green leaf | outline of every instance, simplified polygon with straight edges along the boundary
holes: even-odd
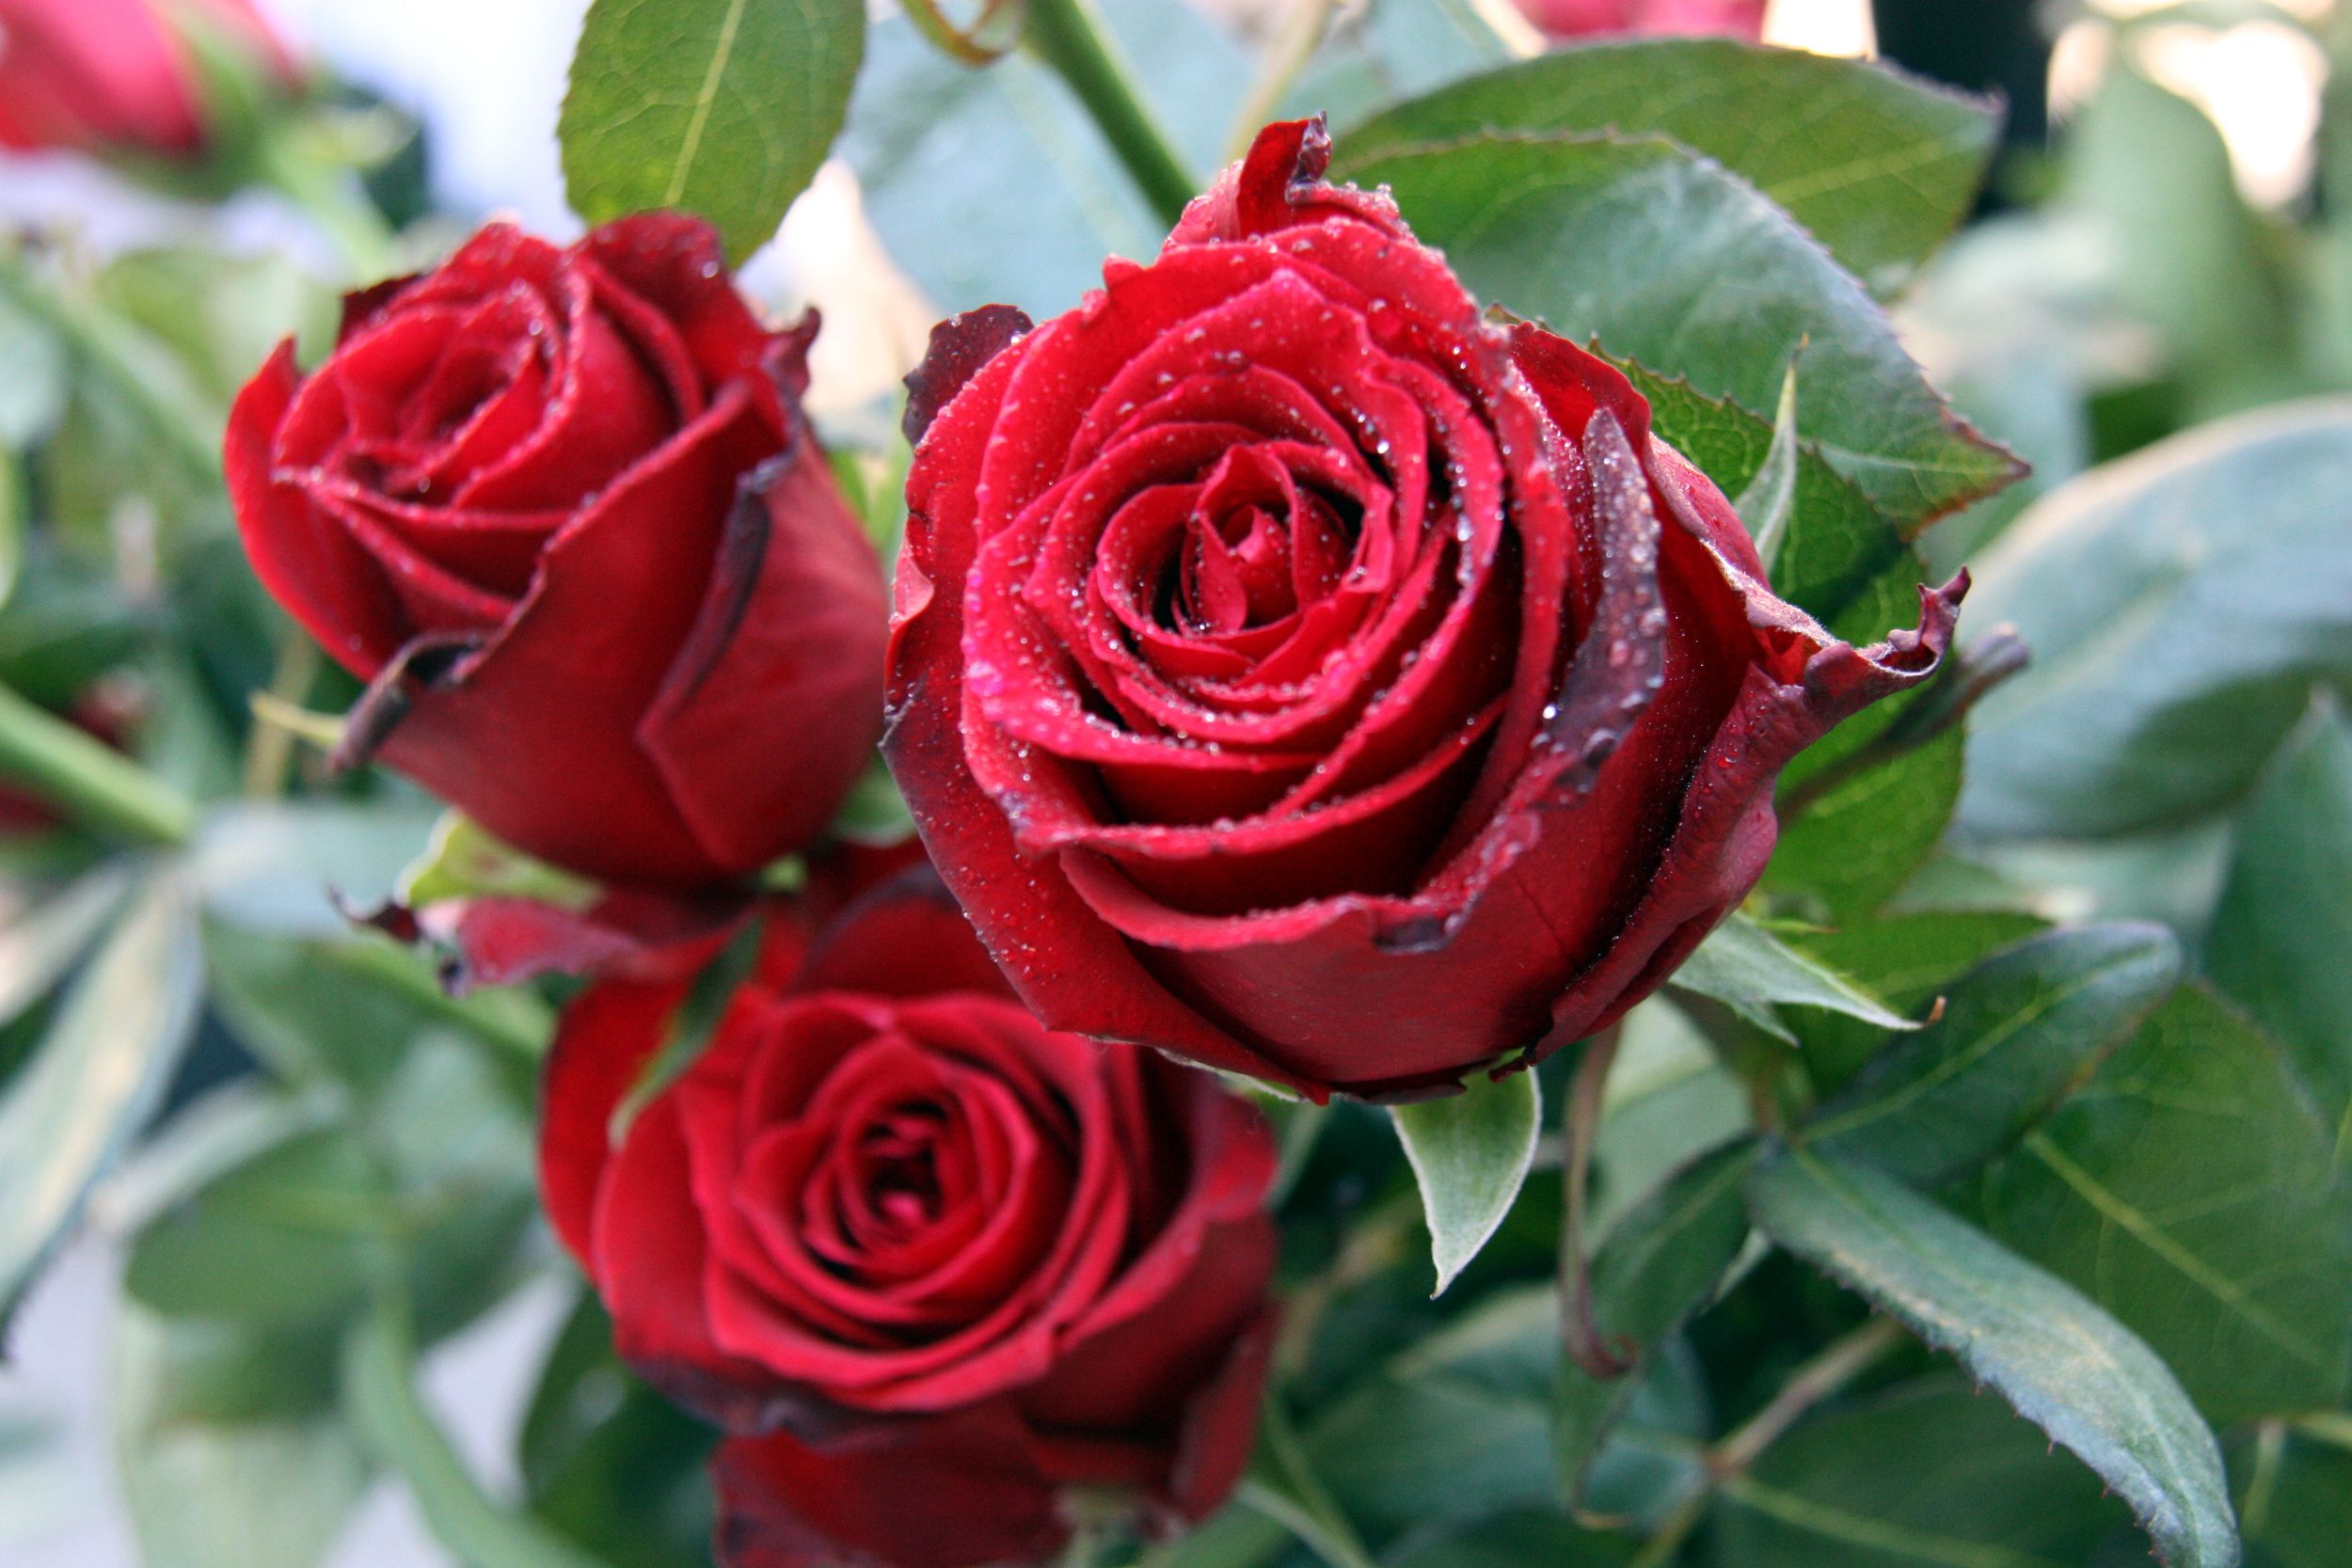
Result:
[[[1936,911],[1885,916],[1840,930],[1810,932],[1792,939],[1801,948],[1867,987],[1896,1010],[1910,1015],[1923,1014],[1959,975],[1997,950],[2040,933],[2047,924],[2034,915],[1999,911]],[[1888,1032],[1847,1017],[1819,1009],[1797,1009],[1786,1015],[1800,1041],[1802,1066],[1818,1091],[1825,1097],[1842,1087],[1892,1037]]]
[[[269,1147],[160,1216],[137,1237],[123,1279],[127,1295],[165,1316],[280,1326],[332,1318],[358,1303],[388,1252],[398,1219],[365,1152],[346,1132],[331,1128]]]
[[[49,994],[99,934],[123,899],[127,881],[118,867],[103,866],[15,917],[0,935],[0,1024],[13,1020]]]
[[[2295,328],[2282,307],[2290,289],[2274,259],[2279,250],[2240,195],[2228,148],[2216,123],[2199,107],[2152,81],[2133,66],[2133,51],[2120,49],[2094,94],[2068,129],[2058,208],[2086,219],[2108,261],[2105,287],[2132,315],[2154,327],[2185,390],[2191,420],[2300,391],[2280,372],[2297,358]]]
[[[24,537],[27,530],[30,499],[24,463],[14,451],[0,445],[0,608],[4,608],[12,594],[23,567]]]
[[[2328,400],[2280,407],[2209,425],[2100,468],[2050,493],[1981,556],[1968,612],[1977,625],[2013,624],[2034,651],[2033,666],[1982,704],[1972,728],[1961,821],[1984,833],[2023,837],[2095,837],[2173,824],[2228,806],[2252,785],[2266,759],[2304,713],[2313,683],[2352,679],[2352,531],[2344,526],[2344,497],[2352,491],[2352,401]]]
[[[0,299],[0,445],[18,454],[44,438],[63,414],[68,391],[67,360],[56,334],[9,300]]]
[[[1790,530],[1772,568],[1774,592],[1831,625],[1909,555],[1896,526],[1809,444],[1800,441],[1796,447]],[[1701,469],[1727,496],[1740,496],[1756,484],[1771,460],[1777,436],[1774,423],[1723,399],[1707,397],[1683,381],[1623,359],[1614,361],[1651,404],[1654,432]],[[1892,619],[1861,634],[1863,641],[1873,641],[1896,623]],[[1907,626],[1915,618],[1915,604],[1894,607]]]
[[[2186,986],[2079,1093],[1984,1179],[1979,1199],[1988,1228],[2021,1253],[2070,1280],[2164,1354],[2209,1418],[2220,1424],[2251,1415],[2310,1410],[2344,1401],[2352,1354],[2352,1198],[2332,1161],[2332,1130],[2321,1121],[2275,1046],[2208,991]]]
[[[2239,1001],[2290,1053],[2331,1127],[2338,1162],[2352,1161],[2352,966],[2345,958],[2352,950],[2352,726],[2332,704],[2322,704],[2280,757],[2235,824],[2233,862],[2206,945],[2206,966],[2215,982]]]
[[[592,880],[560,869],[502,843],[463,815],[449,811],[436,826],[422,855],[403,872],[395,893],[401,902],[415,907],[444,899],[486,896],[524,898],[568,910],[580,911],[594,902],[604,891]]]
[[[1759,1165],[1749,1188],[1756,1222],[1771,1238],[1877,1304],[1994,1387],[2024,1416],[2078,1456],[2130,1505],[2170,1568],[2232,1568],[2240,1556],[2218,1447],[2174,1376],[2148,1347],[2090,1300],[1886,1175],[1796,1151]]]
[[[183,1385],[187,1365],[177,1347],[182,1332],[128,1302],[117,1307],[111,1384],[115,1406],[111,1422],[123,1497],[148,1568],[316,1568],[342,1531],[366,1483],[367,1467],[342,1423],[330,1414],[289,1415],[259,1419],[215,1420],[196,1415]]]
[[[1793,1044],[1797,1037],[1776,1013],[1779,1005],[1798,1005],[1829,1009],[1886,1029],[1907,1030],[1918,1027],[1820,961],[1789,944],[1768,927],[1736,911],[1706,939],[1670,980],[1675,987],[1722,1003],[1739,1016],[1778,1038]]]
[[[1681,1171],[1618,1221],[1590,1264],[1593,1322],[1611,1347],[1630,1364],[1622,1376],[1598,1379],[1565,1357],[1560,1366],[1552,1413],[1552,1445],[1561,1493],[1572,1508],[1581,1503],[1590,1468],[1614,1421],[1621,1416],[1661,1344],[1710,1300],[1747,1241],[1750,1229],[1743,1186],[1757,1159],[1757,1145],[1746,1139],[1708,1153]]]
[[[580,216],[595,224],[650,209],[683,209],[703,214],[718,228],[731,261],[739,263],[772,236],[792,199],[808,184],[842,124],[863,54],[866,12],[859,0],[593,0],[583,24],[558,126],[567,196]]]
[[[1390,1112],[1420,1188],[1431,1239],[1437,1279],[1434,1294],[1440,1294],[1499,1228],[1524,1181],[1533,1160],[1541,1124],[1541,1092],[1532,1071],[1518,1071],[1492,1082],[1473,1075],[1470,1087],[1458,1095],[1394,1108]]]
[[[1784,547],[1794,510],[1800,443],[1797,432],[1797,383],[1793,363],[1785,382],[1773,423],[1772,442],[1756,475],[1733,501],[1734,509],[1755,542],[1768,576],[1773,572]]]
[[[2183,958],[2176,939],[2162,926],[2117,925],[2056,931],[2028,940],[1990,958],[1953,987],[1941,1020],[1889,1045],[1843,1093],[1822,1106],[1800,1132],[1805,1147],[1820,1154],[1871,1164],[1919,1186],[1935,1186],[1965,1174],[2003,1152],[2042,1121],[2143,1022],[2180,978]]]
[[[1354,1528],[1317,1476],[1278,1396],[1263,1407],[1256,1460],[1235,1493],[1239,1501],[1284,1526],[1330,1568],[1372,1568],[1372,1561]]]
[[[1912,1380],[1851,1405],[1811,1416],[1776,1442],[1747,1473],[1727,1481],[1713,1517],[1720,1562],[1753,1568],[2068,1568],[2098,1560],[2097,1547],[2129,1518],[2083,1467],[2051,1454],[2034,1428],[1953,1374],[1938,1373]]]
[[[1775,205],[1723,166],[1663,139],[1600,135],[1483,137],[1390,148],[1349,167],[1357,179],[1389,182],[1422,240],[1443,248],[1469,286],[1485,300],[1546,321],[1552,330],[1685,379],[1699,391],[1759,413],[1773,408],[1792,360],[1806,389],[1799,431],[1886,516],[1913,527],[1999,487],[2015,475],[2014,460],[1962,423],[1925,379],[1867,293]]]
[[[1760,415],[1775,409],[1791,361],[1807,388],[1796,428],[1887,517],[1911,530],[2017,477],[2013,458],[1965,427],[1909,357],[1879,305],[1780,209],[1724,166],[1659,137],[1482,136],[1386,151],[1354,172],[1392,185],[1418,235],[1445,249],[1472,292],[1572,337],[1656,368]]]
[[[110,1165],[157,1105],[198,1020],[202,968],[186,889],[167,873],[147,883],[60,1005],[33,1056],[8,1083],[0,1103],[0,1320],[5,1317],[50,1250],[75,1221],[91,1184]]]
[[[388,1310],[377,1310],[357,1324],[344,1343],[342,1386],[351,1421],[374,1457],[405,1481],[433,1535],[469,1568],[601,1568],[599,1560],[529,1516],[502,1510],[482,1492],[418,1395],[413,1347],[402,1323]]]
[[[197,245],[149,246],[112,258],[95,278],[93,293],[100,303],[133,323],[170,351],[210,400],[224,409],[280,341],[292,336],[307,346],[331,344],[340,313],[335,293],[291,257],[278,253],[234,254]]]
[[[1529,1511],[1502,1514],[1454,1529],[1419,1534],[1384,1560],[1384,1568],[1522,1568],[1538,1562],[1549,1568],[1618,1568],[1632,1561],[1638,1542],[1629,1537],[1589,1528],[1560,1513]]]
[[[1569,49],[1459,82],[1388,110],[1341,136],[1343,166],[1351,169],[1406,147],[1478,135],[1614,131],[1626,135],[1669,137],[1727,167],[1780,206],[1876,290],[1890,293],[1966,216],[1996,142],[1997,109],[1893,71],[1852,60],[1706,40],[1652,40]]]

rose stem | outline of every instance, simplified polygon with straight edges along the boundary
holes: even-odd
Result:
[[[1028,0],[1025,42],[1038,57],[1057,73],[1079,99],[1141,191],[1164,220],[1173,225],[1199,186],[1145,104],[1132,73],[1090,0]]]
[[[1674,1560],[1683,1542],[1703,1517],[1713,1491],[1737,1481],[1771,1446],[1812,1408],[1835,1395],[1879,1360],[1908,1340],[1907,1333],[1893,1319],[1875,1317],[1834,1341],[1795,1371],[1774,1398],[1750,1419],[1702,1455],[1702,1481],[1648,1541],[1628,1568],[1661,1568]]]
[[[1565,1212],[1559,1263],[1564,1343],[1570,1358],[1593,1378],[1617,1378],[1630,1370],[1631,1362],[1614,1349],[1595,1319],[1585,1233],[1591,1161],[1601,1117],[1604,1089],[1621,1040],[1621,1028],[1613,1025],[1588,1041],[1575,1069],[1564,1127]]]
[[[7,687],[0,687],[0,773],[98,832],[143,845],[168,847],[185,843],[197,818],[195,804],[167,783],[64,720],[52,715]]]

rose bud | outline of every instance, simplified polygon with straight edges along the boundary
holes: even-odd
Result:
[[[1475,1071],[1523,1067],[1608,1023],[1657,987],[1757,880],[1773,845],[1776,772],[1843,716],[1932,672],[1965,583],[1923,597],[1923,626],[1858,651],[1770,593],[1753,543],[1719,491],[1652,433],[1648,405],[1610,365],[1534,325],[1493,324],[1385,198],[1322,182],[1328,146],[1318,121],[1274,126],[1184,216],[1152,265],[1115,261],[1080,309],[1037,328],[1000,308],[947,323],[911,385],[917,446],[898,583],[885,752],[932,857],[1021,994],[1051,1027],[1159,1049],[1308,1091],[1390,1099],[1445,1090]]]
[[[299,73],[285,46],[247,0],[0,0],[0,147],[20,150],[58,150],[132,151],[163,158],[193,158],[206,150],[212,126],[201,58],[234,59],[291,88]]]
[[[1556,40],[1613,36],[1717,35],[1755,41],[1761,38],[1768,0],[1516,0],[1521,12],[1542,32]]]
[[[770,922],[757,964],[692,1064],[631,1116],[636,1085],[662,1050],[687,983],[602,982],[567,1008],[547,1069],[542,1185],[553,1223],[612,1312],[617,1352],[657,1386],[734,1434],[718,1454],[722,1557],[733,1568],[858,1562],[931,1568],[1050,1558],[1069,1535],[1068,1495],[1123,1497],[1152,1525],[1204,1515],[1231,1490],[1248,1456],[1264,1372],[1275,1232],[1262,1204],[1275,1166],[1270,1139],[1254,1111],[1206,1073],[1045,1030],[1012,997],[936,877],[921,866],[865,895],[812,936],[790,911]]]
[[[370,690],[351,718],[341,761],[373,751],[515,847],[594,877],[684,886],[739,876],[809,843],[826,824],[868,757],[878,730],[883,610],[879,566],[799,408],[814,320],[781,334],[763,328],[725,277],[714,233],[701,221],[664,213],[623,219],[562,250],[500,224],[485,229],[436,271],[351,297],[338,347],[306,377],[285,343],[234,403],[227,444],[228,481],[247,550],[264,585]]]

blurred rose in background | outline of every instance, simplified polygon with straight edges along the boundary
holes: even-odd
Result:
[[[0,145],[19,150],[61,150],[136,151],[168,158],[199,157],[209,146],[215,93],[240,71],[291,85],[298,71],[290,50],[247,0],[0,0]]]
[[[1768,0],[1518,0],[1520,9],[1536,27],[1552,39],[1573,39],[1610,35],[1719,35],[1756,40],[1763,31]]]

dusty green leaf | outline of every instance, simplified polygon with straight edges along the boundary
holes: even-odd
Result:
[[[2244,1005],[2291,1055],[2330,1126],[2338,1164],[2352,1160],[2352,727],[2330,703],[2312,714],[2235,822],[2231,867],[2206,945],[2207,969],[2215,982]]]
[[[1819,1153],[1870,1164],[1915,1184],[1932,1187],[1965,1174],[2009,1148],[2042,1119],[2148,1017],[2181,976],[2179,942],[2162,926],[2115,925],[2056,931],[2028,940],[1988,959],[1951,987],[1943,1016],[1928,1027],[1893,1042],[1800,1130],[1805,1147]]]
[[[242,1419],[203,1418],[183,1385],[191,1367],[178,1346],[180,1330],[132,1303],[119,1307],[114,1330],[112,1421],[119,1481],[144,1562],[151,1568],[316,1568],[343,1528],[367,1481],[367,1466],[345,1427],[330,1413],[278,1414]]]
[[[2211,1431],[2164,1362],[2091,1300],[1893,1179],[1867,1167],[1824,1160],[1801,1150],[1762,1164],[1749,1184],[1754,1215],[1766,1235],[1866,1297],[1964,1365],[2058,1443],[2075,1453],[2131,1506],[2169,1568],[2233,1568],[2240,1549],[2219,1450]]]
[[[1805,933],[1792,940],[1837,972],[1848,974],[1906,1016],[1923,1016],[1958,976],[1999,949],[2042,932],[2047,924],[2034,915],[1996,911],[1935,911],[1887,915],[1842,929]],[[1841,1088],[1893,1036],[1859,1021],[1818,1009],[1796,1009],[1786,1016],[1801,1043],[1803,1069],[1824,1097]]]
[[[1615,42],[1562,51],[1461,81],[1387,110],[1341,136],[1342,167],[1351,170],[1400,148],[1480,134],[1614,132],[1672,138],[1734,171],[1788,212],[1851,270],[1883,293],[1898,286],[1966,216],[1995,143],[1999,117],[1994,107],[1885,68],[1801,52],[1761,50],[1724,40],[1678,39]]]
[[[2013,479],[2014,459],[1971,432],[1927,382],[1870,295],[1776,205],[1723,166],[1660,137],[1549,134],[1523,137],[1476,136],[1391,147],[1349,167],[1359,180],[1389,182],[1420,238],[1439,246],[1479,297],[1668,374],[1760,415],[1773,409],[1792,360],[1805,390],[1798,426],[1827,461],[1900,526],[1915,527]]]
[[[1955,1374],[1942,1372],[1911,1380],[1852,1404],[1808,1418],[1773,1446],[1749,1472],[1726,1484],[1713,1520],[1723,1563],[1751,1568],[2073,1568],[2092,1561],[2103,1541],[2130,1528],[2127,1513],[2079,1464],[2049,1451],[2046,1438],[2004,1405]]]
[[[2042,499],[1980,557],[1967,612],[1976,625],[2013,624],[2034,652],[2033,665],[1985,701],[1972,725],[1961,822],[1984,833],[2020,837],[2093,837],[2172,825],[2227,806],[2248,791],[2270,754],[2304,713],[2313,683],[2352,680],[2352,530],[2344,527],[2344,497],[2352,492],[2352,401],[2331,399],[2281,406],[2205,426],[2082,476]]]
[[[2329,1406],[2344,1399],[2352,1353],[2352,1198],[2332,1161],[2332,1129],[2324,1124],[2274,1045],[2206,990],[2185,986],[2073,1099],[1985,1177],[1979,1198],[1987,1227],[2016,1250],[2074,1283],[2162,1354],[2215,1422]]]
[[[78,1217],[87,1193],[154,1111],[197,1022],[203,976],[191,900],[185,887],[167,873],[142,887],[97,954],[69,990],[31,1057],[8,1082],[0,1102],[0,1319],[21,1294],[40,1264]]]

